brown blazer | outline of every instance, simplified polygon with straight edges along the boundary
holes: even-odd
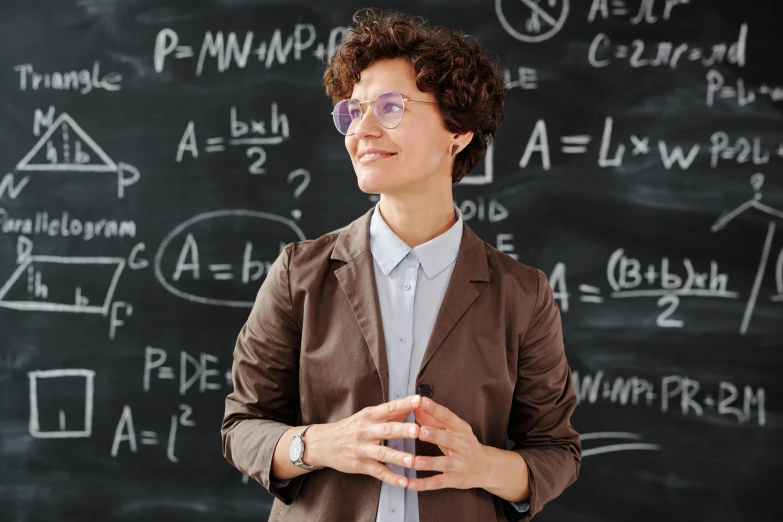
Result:
[[[274,496],[269,522],[375,522],[382,482],[368,475],[344,473],[328,467],[296,477],[283,489],[270,486],[270,470],[275,447],[282,434],[291,426],[334,422],[388,400],[388,365],[369,239],[369,223],[374,207],[350,224],[315,239],[289,243],[271,266],[234,348],[233,391],[227,397],[221,431],[223,455],[231,464],[257,481]],[[577,400],[563,345],[560,314],[544,272],[521,263],[483,241],[465,222],[458,256],[416,379],[416,389],[428,383],[433,400],[446,406],[471,425],[479,443],[505,449],[506,434],[530,467],[531,509],[520,515],[509,503],[481,488],[463,489],[449,488],[418,492],[420,522],[436,522],[528,520],[577,479],[581,458],[580,437],[569,421]],[[417,455],[443,456],[437,445],[416,439]],[[417,469],[418,477],[428,477],[441,472]]]

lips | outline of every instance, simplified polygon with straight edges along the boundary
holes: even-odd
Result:
[[[377,161],[391,157],[397,154],[393,153],[382,152],[371,152],[362,154],[359,158],[358,163],[365,164]]]

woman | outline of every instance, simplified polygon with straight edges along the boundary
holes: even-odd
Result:
[[[336,103],[331,117],[342,135],[362,192],[380,194],[380,202],[353,223],[315,239],[287,244],[267,274],[234,349],[233,391],[227,398],[222,430],[223,453],[230,463],[260,483],[275,497],[269,520],[302,521],[447,521],[527,520],[577,479],[582,454],[578,435],[569,422],[577,400],[564,352],[559,312],[545,275],[483,242],[466,224],[452,198],[452,187],[483,159],[503,117],[505,86],[496,66],[473,38],[444,27],[430,27],[421,19],[366,9],[357,12],[324,76],[326,91]],[[510,450],[503,449],[507,437],[516,445]]]

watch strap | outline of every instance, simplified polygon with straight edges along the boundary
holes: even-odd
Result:
[[[310,470],[314,470],[323,469],[323,466],[318,467],[310,465],[303,463],[301,456],[297,461],[293,462],[296,466],[305,469]],[[298,437],[302,438],[303,448],[305,443],[303,437],[305,433],[313,424],[309,424],[301,428],[293,437]],[[303,450],[302,457],[303,457],[304,452]]]

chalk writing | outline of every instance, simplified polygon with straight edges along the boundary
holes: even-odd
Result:
[[[766,393],[764,388],[737,384],[723,380],[710,384],[715,387],[709,390],[708,385],[682,375],[666,375],[657,380],[652,380],[636,376],[610,378],[604,371],[583,375],[575,371],[573,375],[579,403],[593,405],[602,402],[624,406],[644,406],[658,409],[662,413],[678,413],[683,416],[692,415],[699,417],[717,416],[730,418],[742,425],[754,421],[760,426],[766,426]]]

